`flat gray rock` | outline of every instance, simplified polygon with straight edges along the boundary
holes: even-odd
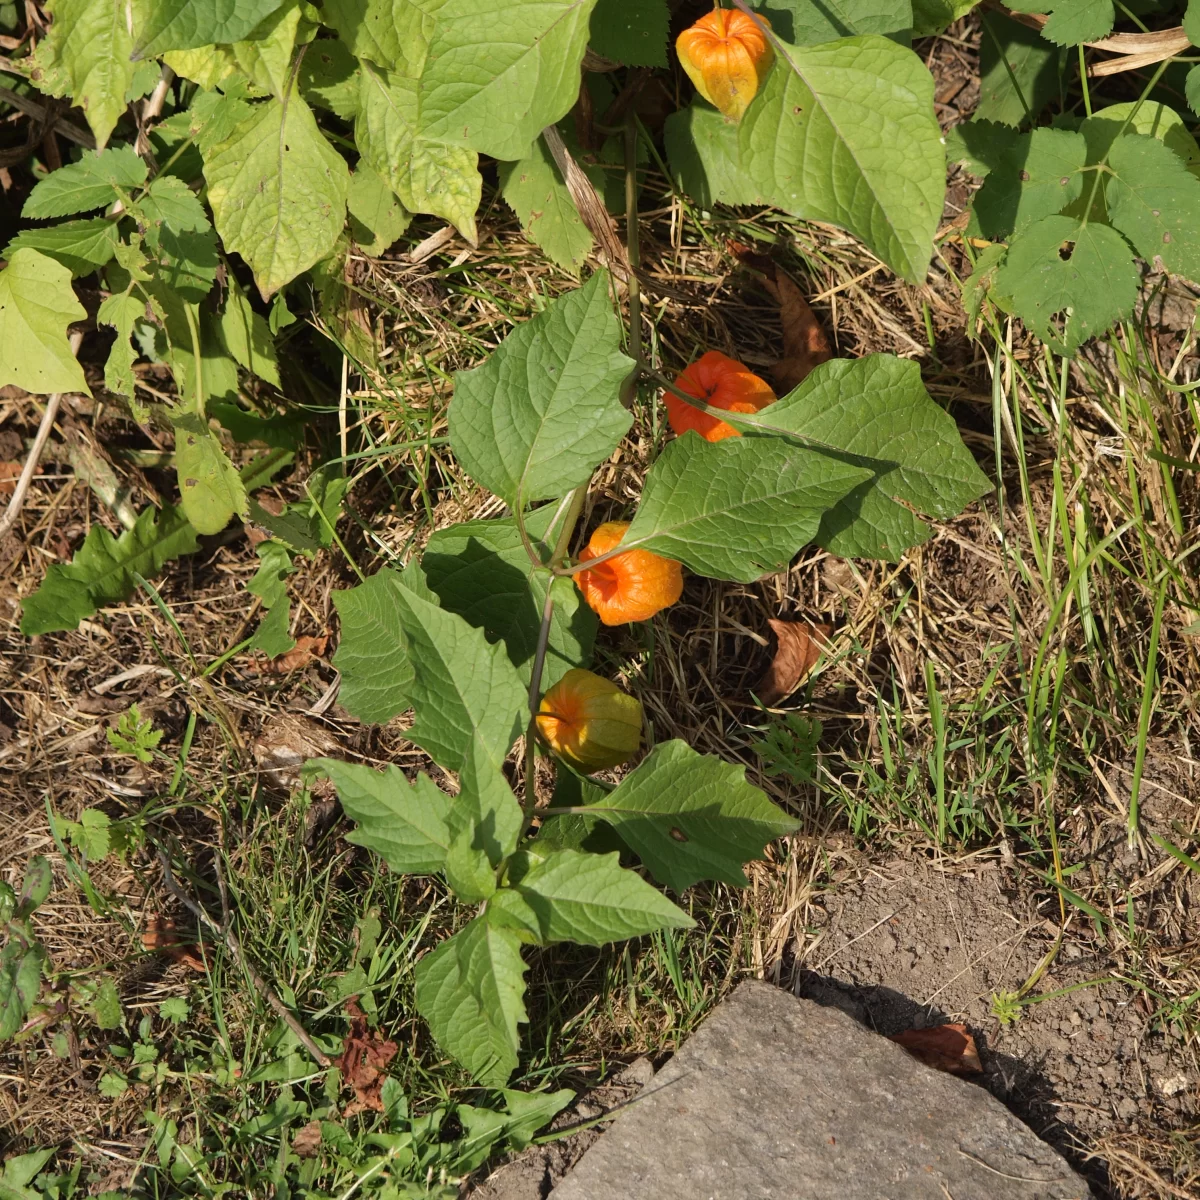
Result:
[[[745,981],[710,1016],[631,1106],[625,1108],[551,1195],[557,1200],[948,1200],[1085,1200],[1090,1190],[1061,1157],[982,1088],[920,1064],[897,1045],[869,1031],[842,1012],[808,1002],[763,982]]]

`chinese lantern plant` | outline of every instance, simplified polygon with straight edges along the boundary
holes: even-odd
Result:
[[[334,596],[341,622],[342,704],[361,720],[382,721],[412,709],[408,738],[459,780],[453,797],[430,778],[321,758],[310,766],[332,779],[355,829],[350,839],[379,853],[394,872],[439,873],[474,916],[415,965],[417,1004],[438,1044],[484,1085],[502,1086],[518,1063],[519,1026],[525,1019],[522,946],[572,941],[592,946],[693,923],[678,895],[701,880],[744,885],[743,864],[797,824],[734,766],[671,739],[648,748],[640,703],[629,688],[589,670],[597,627],[651,619],[680,599],[686,573],[746,582],[782,568],[812,539],[839,553],[894,557],[929,534],[914,510],[948,517],[988,487],[948,416],[927,396],[916,365],[888,356],[827,363],[778,401],[754,374],[725,355],[705,354],[665,390],[674,436],[651,465],[631,518],[578,529],[593,472],[612,455],[634,421],[619,399],[636,363],[623,353],[610,276],[602,270],[513,331],[481,366],[457,375],[449,416],[451,448],[475,481],[506,503],[511,516],[463,523],[432,534],[421,557]],[[591,852],[587,836],[599,821],[610,827],[628,854]],[[556,764],[557,787],[538,793],[538,755]],[[619,782],[586,779],[616,766],[624,769]],[[523,735],[520,760],[506,761]]]

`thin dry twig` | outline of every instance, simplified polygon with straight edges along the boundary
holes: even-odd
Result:
[[[226,892],[223,877],[219,877],[225,921],[219,926],[198,903],[179,886],[172,873],[167,855],[160,847],[157,851],[167,888],[200,922],[225,941],[238,965],[245,971],[254,986],[270,1006],[288,1026],[312,1057],[323,1067],[329,1067],[332,1061],[314,1042],[294,1015],[265,980],[246,954],[231,926]]]
[[[22,509],[33,477],[36,471],[59,409],[62,393],[54,393],[49,396],[38,430],[26,461],[4,515],[0,519],[0,537],[6,535],[15,523]],[[83,333],[78,331],[71,333],[69,341],[73,355],[77,354],[82,341]]]
[[[0,100],[8,104],[38,121],[45,121],[49,112],[49,106],[0,86]],[[58,117],[53,124],[52,129],[68,139],[88,149],[96,149],[96,141],[90,133],[81,129],[63,117]]]

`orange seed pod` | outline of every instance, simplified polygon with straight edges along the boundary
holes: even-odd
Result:
[[[557,755],[585,773],[610,768],[625,762],[636,753],[640,745],[643,716],[641,702],[623,692],[612,682],[586,670],[577,668],[569,671],[542,698],[537,723],[540,734]]]
[[[712,406],[732,412],[756,413],[777,399],[767,382],[751,372],[742,364],[717,351],[709,351],[680,374],[675,383],[680,390]],[[739,431],[731,425],[693,407],[668,391],[664,396],[670,427],[678,435],[693,429],[707,441],[714,442],[730,437],[740,436]]]
[[[677,39],[676,48],[681,63],[700,95],[719,110],[729,121],[740,121],[746,109],[756,94],[773,62],[774,52],[763,31],[755,20],[739,10],[715,9],[686,30]]]
[[[603,623],[611,626],[633,621],[644,621],[677,601],[682,593],[682,568],[679,563],[641,549],[631,549],[577,574],[575,580],[587,603],[599,616]],[[597,527],[580,555],[580,562],[585,562],[607,553],[618,545],[629,526],[629,522],[608,522]]]

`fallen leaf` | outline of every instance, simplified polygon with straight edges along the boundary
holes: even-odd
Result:
[[[324,655],[329,640],[327,634],[318,637],[304,636],[297,638],[295,646],[289,651],[271,660],[267,669],[274,674],[284,674],[299,669],[320,658]]]
[[[10,461],[1,461],[0,466],[0,497],[9,496],[15,491],[16,482],[22,471],[22,463]]]
[[[354,997],[346,1002],[345,1011],[351,1022],[351,1029],[345,1041],[342,1055],[336,1060],[344,1081],[354,1088],[356,1099],[343,1111],[346,1117],[368,1110],[383,1112],[384,1108],[381,1096],[384,1069],[397,1052],[397,1043],[381,1038],[377,1032],[368,1030],[366,1018]]]
[[[964,1024],[945,1024],[923,1029],[911,1029],[892,1036],[890,1040],[895,1041],[921,1062],[930,1067],[950,1073],[962,1075],[982,1073],[982,1067],[974,1039]]]
[[[754,693],[764,705],[776,704],[794,692],[817,661],[832,631],[831,626],[824,624],[815,625],[807,622],[770,619],[768,623],[776,636],[777,648],[771,665],[753,689]]]
[[[147,921],[147,925],[141,936],[143,946],[146,951],[152,953],[161,953],[199,973],[204,973],[207,968],[196,944],[182,942],[173,922],[157,914],[151,914]]]
[[[815,367],[833,357],[829,341],[819,321],[795,282],[768,257],[743,243],[731,241],[727,244],[730,252],[744,264],[761,274],[763,283],[779,305],[783,332],[783,355],[770,370],[775,389],[781,396],[797,387]]]
[[[300,1129],[292,1138],[292,1150],[298,1157],[313,1157],[317,1155],[322,1141],[322,1131],[320,1121],[313,1120]]]

